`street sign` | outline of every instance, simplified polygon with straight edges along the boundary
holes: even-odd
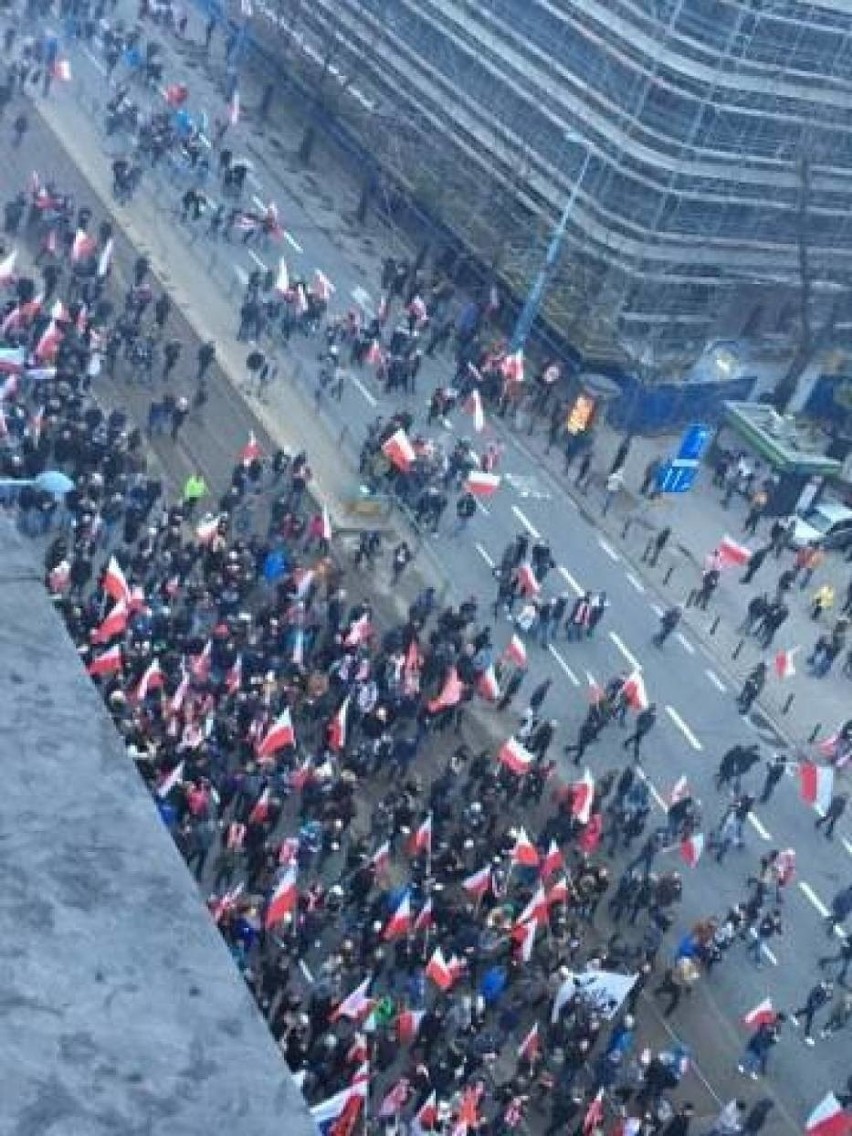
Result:
[[[657,472],[656,485],[658,493],[685,493],[694,485],[698,471],[698,463],[687,459],[676,459],[664,463]]]
[[[690,425],[686,430],[683,436],[676,456],[677,460],[698,462],[701,458],[708,445],[712,435],[712,429],[707,425],[696,423]]]

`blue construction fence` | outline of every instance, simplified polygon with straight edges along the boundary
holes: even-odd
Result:
[[[486,299],[493,281],[487,266],[478,260],[462,235],[433,213],[400,184],[396,184],[343,121],[314,104],[311,91],[302,85],[295,74],[283,72],[281,61],[266,44],[254,38],[249,26],[226,18],[232,39],[239,42],[240,64],[254,66],[266,82],[285,85],[304,116],[310,114],[312,125],[361,183],[381,178],[388,191],[382,195],[385,212],[396,227],[406,232],[416,247],[427,247],[437,252],[449,250],[465,263],[465,271],[458,283],[476,298]],[[529,353],[532,358],[561,361],[564,373],[574,378],[586,369],[604,374],[618,385],[621,393],[606,406],[607,419],[617,428],[644,434],[666,433],[677,430],[696,420],[711,423],[721,420],[725,400],[747,399],[756,382],[752,377],[729,382],[672,383],[643,383],[640,378],[625,371],[598,367],[553,327],[539,319],[535,327]],[[506,328],[511,327],[525,299],[501,289],[507,310]],[[193,0],[207,18],[226,19],[221,0]]]

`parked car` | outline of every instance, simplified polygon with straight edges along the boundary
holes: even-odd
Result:
[[[790,541],[793,548],[800,548],[817,542],[826,548],[846,549],[852,542],[852,510],[842,504],[831,502],[821,502],[796,518]]]

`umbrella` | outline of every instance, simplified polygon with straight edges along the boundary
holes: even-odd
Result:
[[[48,470],[38,475],[34,480],[33,484],[39,489],[51,494],[56,497],[62,497],[74,488],[74,482],[63,472],[56,470]]]

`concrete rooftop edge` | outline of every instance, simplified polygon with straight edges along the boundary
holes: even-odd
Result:
[[[315,1130],[304,1103],[145,788],[42,585],[39,559],[6,518],[0,518],[0,756],[4,770],[0,801],[0,1061],[4,1070],[0,1136],[84,1136],[167,1132],[172,1136],[225,1130],[232,1136],[311,1133]]]

